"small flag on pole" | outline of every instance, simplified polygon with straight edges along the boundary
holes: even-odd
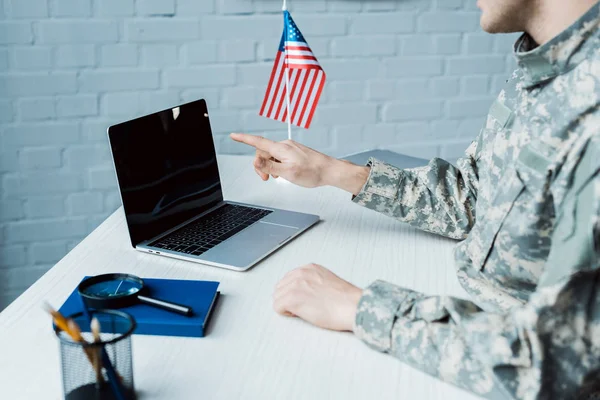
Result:
[[[310,125],[324,85],[326,76],[318,61],[287,10],[284,10],[284,29],[261,109],[259,115],[308,129]]]

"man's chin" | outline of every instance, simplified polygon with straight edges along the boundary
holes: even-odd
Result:
[[[497,29],[495,29],[495,24],[487,18],[485,13],[482,13],[480,20],[480,25],[482,29],[483,30],[488,33],[498,33]]]
[[[508,13],[499,13],[488,10],[487,7],[482,7],[482,13],[480,19],[480,27],[486,32],[491,34],[523,32],[518,20],[518,15],[513,15],[510,18]]]
[[[483,31],[491,34],[502,33],[509,33],[513,32],[513,31],[502,25],[491,19],[486,17],[485,12],[480,19],[480,25]]]

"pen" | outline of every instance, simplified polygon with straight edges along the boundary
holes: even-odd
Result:
[[[96,382],[98,388],[104,383],[102,373],[102,365],[100,348],[94,348],[94,356],[95,366],[94,364],[96,375]],[[100,329],[100,324],[97,318],[95,316],[90,325],[94,340],[94,343],[98,344],[101,342]]]
[[[118,376],[104,347],[100,346],[100,350],[103,362],[114,397],[118,400],[125,400],[124,389],[122,385],[120,377]],[[83,313],[83,314],[90,325],[91,325],[92,319],[91,315],[82,297],[80,297]]]

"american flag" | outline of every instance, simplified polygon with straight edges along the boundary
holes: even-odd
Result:
[[[291,124],[305,128],[309,128],[325,82],[325,73],[292,18],[288,11],[284,11],[284,29],[261,109],[259,115],[284,122],[288,122],[288,100],[291,119]],[[289,101],[286,93],[289,86]]]

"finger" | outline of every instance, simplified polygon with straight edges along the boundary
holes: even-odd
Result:
[[[293,271],[283,278],[276,287],[272,297],[274,302],[274,303],[281,304],[281,302],[292,301],[296,304],[296,308],[300,302],[301,303],[307,292],[306,291],[307,286],[302,277],[302,274],[297,271]],[[292,310],[286,309],[297,314],[296,310]]]
[[[289,293],[293,291],[297,291],[298,287],[299,286],[298,281],[294,280],[295,281],[291,281],[287,282],[276,288],[275,292],[274,292],[272,297],[274,301],[277,301],[288,295]]]
[[[257,149],[256,152],[255,160],[261,158],[265,160],[269,160],[280,163],[281,161],[277,159],[267,152],[262,150]]]
[[[255,159],[256,161],[257,159],[270,160],[279,163],[281,163],[281,161],[274,157],[273,157],[268,153],[261,150],[256,150]]]
[[[256,157],[260,157],[262,158],[269,159],[273,158],[271,154],[265,151],[258,149],[256,149]]]
[[[293,275],[295,276],[285,277],[276,285],[274,295],[272,296],[276,297],[279,296],[287,290],[296,285],[299,280],[303,278],[298,274]]]
[[[261,178],[263,181],[267,181],[269,178],[269,173],[263,172],[261,169],[264,164],[266,160],[263,158],[259,156],[257,156],[253,162],[254,169]]]
[[[324,268],[316,264],[311,264],[307,264],[290,271],[276,284],[274,297],[286,290],[296,287],[303,282],[306,283],[313,281],[317,275],[315,275],[320,268]]]
[[[271,158],[264,157],[260,155],[257,154],[254,159],[253,162],[254,167],[257,168],[261,165],[266,161],[270,159]]]
[[[301,277],[305,272],[303,267],[298,267],[286,273],[283,277],[277,284],[276,286],[276,290]]]
[[[275,311],[279,314],[284,315],[298,315],[294,311],[295,304],[297,304],[297,300],[293,298],[293,296],[288,295],[284,295],[274,300],[273,307]]]
[[[245,134],[233,133],[229,136],[235,141],[249,145],[255,148],[269,153],[272,155],[276,156],[281,153],[281,145],[268,139],[258,136]]]
[[[269,160],[262,158],[256,158],[254,164],[255,168],[266,174],[275,175],[282,175],[286,168],[283,164],[275,161]]]
[[[262,172],[255,168],[255,171],[260,178],[264,181],[267,181],[269,179],[269,175]]]

